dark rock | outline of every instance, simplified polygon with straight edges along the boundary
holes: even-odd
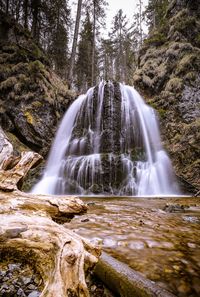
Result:
[[[187,207],[189,206],[176,204],[174,205],[172,204],[168,205],[168,204],[162,209],[165,211],[170,213],[177,212],[186,212],[184,211],[189,208]]]
[[[26,294],[25,294],[23,289],[19,288],[17,292],[17,296],[22,297],[26,297]]]
[[[36,289],[35,285],[31,284],[29,284],[27,288],[30,290],[35,290]]]
[[[43,282],[39,275],[34,273],[32,269],[27,265],[20,263],[10,263],[2,262],[4,263],[0,263],[0,296],[4,297],[6,296],[10,296],[8,297],[14,296],[25,297],[33,293],[33,296],[40,296],[40,289],[42,289]],[[6,257],[4,259],[6,262]]]

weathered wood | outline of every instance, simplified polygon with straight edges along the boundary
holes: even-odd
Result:
[[[52,196],[36,195],[28,193],[23,193],[18,190],[24,177],[32,167],[43,159],[39,154],[30,151],[22,152],[20,157],[13,156],[13,148],[3,131],[0,128],[0,234],[0,261],[4,261],[3,256],[8,255],[11,260],[15,262],[19,259],[33,268],[42,277],[44,288],[40,297],[64,297],[89,296],[89,294],[85,280],[85,274],[89,268],[92,268],[97,261],[100,254],[100,250],[82,238],[58,223],[69,221],[74,215],[81,214],[88,209],[81,200],[76,197]]]
[[[41,162],[43,158],[38,154],[32,151],[25,151],[21,153],[21,156],[14,156],[13,149],[13,147],[6,135],[3,131],[1,127],[0,128],[0,190],[8,191],[12,191],[17,190],[18,187],[20,187],[20,183],[26,175],[31,168]]]
[[[3,131],[1,127],[0,128],[0,170],[1,170],[5,169],[7,165],[5,165],[10,157],[12,156],[13,152],[13,147],[11,143],[9,141],[7,137]]]
[[[11,193],[5,192],[0,192],[0,219],[1,223],[0,232],[0,252],[7,252],[13,256],[15,261],[17,256],[24,261],[33,265],[35,270],[41,275],[44,283],[44,289],[42,292],[41,297],[89,296],[88,290],[85,280],[85,274],[88,268],[92,268],[97,261],[100,254],[100,250],[92,245],[86,240],[77,235],[71,230],[66,229],[63,225],[59,225],[55,221],[59,220],[66,221],[74,215],[84,213],[87,208],[81,200],[75,197],[53,196],[42,196],[15,191]]]
[[[13,164],[16,165],[12,168],[7,170],[0,170],[0,190],[9,191],[17,190],[17,185],[19,185],[20,181],[24,178],[30,169],[31,168],[38,163],[44,159],[40,155],[34,152],[30,151],[26,152],[22,152],[21,154],[21,158],[17,162]],[[8,168],[10,163],[14,161],[12,157],[11,155],[4,163],[4,167],[6,162]]]
[[[98,262],[95,268],[94,272],[103,282],[109,288],[118,296],[128,297],[132,296],[137,297],[174,297],[176,296],[160,287],[153,282],[143,276],[138,272],[135,271],[129,267],[125,264],[117,260],[111,256],[104,252]]]

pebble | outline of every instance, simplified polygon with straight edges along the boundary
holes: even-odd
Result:
[[[82,218],[81,222],[88,222],[90,220],[87,218],[83,219]]]
[[[42,280],[38,274],[34,274],[30,267],[21,263],[0,263],[0,296],[3,297],[9,297],[13,296],[18,297],[39,297],[41,293],[41,289],[40,285],[42,284]]]
[[[40,292],[38,291],[34,291],[32,292],[27,296],[30,297],[39,297],[40,296]]]

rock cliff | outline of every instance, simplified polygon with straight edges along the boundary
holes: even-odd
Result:
[[[48,152],[58,124],[60,119],[72,100],[73,96],[68,89],[67,84],[60,79],[51,69],[48,59],[40,47],[36,45],[31,37],[30,33],[26,31],[12,19],[0,12],[0,125],[9,135],[10,140],[19,145],[18,139],[23,144],[45,156]]]
[[[200,162],[199,156],[200,130],[200,29],[200,21],[198,16],[200,15],[200,5],[198,1],[182,1],[176,0],[171,2],[166,13],[164,25],[158,29],[154,29],[146,40],[139,54],[138,68],[134,75],[134,85],[141,91],[148,102],[157,110],[161,125],[161,130],[165,146],[169,153],[172,160],[176,173],[183,181],[187,181],[194,186],[194,191],[200,187],[200,172],[199,168]]]

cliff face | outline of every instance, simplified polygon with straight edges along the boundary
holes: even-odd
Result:
[[[161,28],[153,31],[141,50],[139,56],[139,66],[134,75],[134,84],[143,94],[147,100],[158,112],[161,124],[161,131],[165,146],[170,155],[177,175],[191,184],[196,188],[200,188],[200,172],[199,168],[200,164],[199,154],[200,132],[200,21],[198,16],[200,15],[200,4],[196,1],[181,1],[177,0],[171,2],[166,15],[165,25]]]
[[[11,139],[18,139],[27,146],[45,156],[50,148],[51,142],[60,119],[74,97],[69,91],[67,86],[50,68],[48,60],[44,53],[33,41],[29,33],[25,31],[11,19],[10,19],[0,12],[0,124],[4,130],[9,134]]]

